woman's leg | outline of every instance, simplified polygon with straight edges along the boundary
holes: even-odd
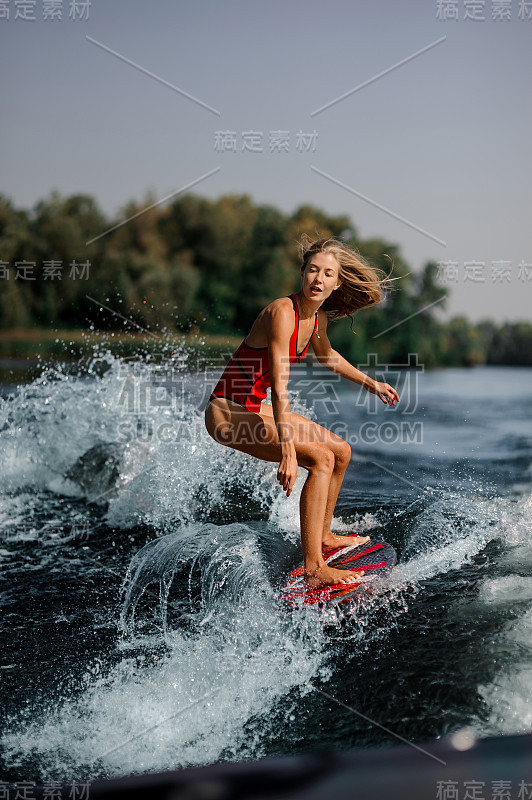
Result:
[[[342,483],[351,458],[351,447],[345,440],[312,421],[300,415],[292,413],[292,420],[298,427],[300,431],[306,431],[306,439],[318,441],[327,445],[334,455],[334,464],[329,482],[323,526],[322,537],[322,549],[323,553],[342,546],[360,544],[369,541],[370,536],[336,536],[332,534],[330,526]],[[262,403],[261,414],[268,414],[273,418],[273,410],[271,406]]]
[[[323,560],[323,544],[324,526],[331,502],[330,520],[346,466],[345,459],[336,470],[336,478],[331,489],[337,459],[327,440],[328,431],[298,415],[293,415],[295,434],[294,442],[298,464],[309,471],[301,494],[300,513],[302,547],[305,561],[306,580],[312,585],[319,586],[342,582],[351,582],[360,576],[360,572],[337,570],[328,567]],[[260,414],[251,413],[226,398],[218,398],[208,404],[205,413],[206,428],[215,441],[266,461],[281,462],[281,449],[273,415],[263,406]],[[339,546],[341,537],[337,537],[333,546]],[[353,537],[348,537],[349,543],[353,543]]]

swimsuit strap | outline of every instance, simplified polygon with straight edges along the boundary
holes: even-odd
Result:
[[[301,354],[297,354],[297,342],[299,327],[299,321],[300,317],[299,314],[298,305],[294,294],[287,295],[291,298],[293,303],[296,316],[296,323],[295,327],[296,337],[294,348],[294,352],[297,359],[301,360],[307,352],[310,342],[316,331],[318,323],[318,311],[315,312],[315,322],[313,331],[306,345]]]
[[[295,294],[291,294],[286,297],[290,297],[292,300],[295,310],[297,314],[297,318],[299,321],[299,313],[297,301],[295,299]],[[317,310],[315,313],[315,319],[317,323],[318,312]]]

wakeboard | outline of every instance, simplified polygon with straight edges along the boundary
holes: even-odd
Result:
[[[283,599],[291,606],[325,604],[338,604],[352,599],[356,596],[374,592],[382,586],[382,578],[388,574],[396,563],[396,552],[390,544],[370,538],[369,541],[357,546],[348,545],[329,552],[324,559],[329,566],[342,570],[364,570],[364,574],[360,580],[349,584],[338,584],[318,588],[312,587],[304,582],[304,565],[300,565],[289,574],[287,582],[282,591]]]

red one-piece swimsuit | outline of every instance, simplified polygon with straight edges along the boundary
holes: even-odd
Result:
[[[271,386],[268,347],[256,348],[248,346],[244,340],[231,358],[217,384],[210,396],[209,400],[215,397],[225,397],[255,413],[259,413],[262,401],[266,398],[267,389]],[[297,303],[294,295],[289,295],[293,304],[295,315],[295,327],[289,343],[289,360],[290,364],[298,362],[306,355],[311,340],[316,330],[318,318],[316,312],[313,332],[303,351],[298,355],[297,350],[297,344],[299,325],[299,316]]]

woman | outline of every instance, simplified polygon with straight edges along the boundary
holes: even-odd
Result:
[[[329,528],[345,472],[350,462],[351,448],[343,439],[314,422],[290,411],[287,392],[290,364],[302,360],[311,344],[319,362],[338,374],[362,386],[394,407],[399,398],[390,384],[377,382],[354,367],[331,347],[326,333],[328,320],[350,316],[358,310],[381,301],[386,279],[368,265],[359,255],[342,243],[332,238],[313,241],[305,234],[302,238],[302,287],[296,294],[276,299],[260,312],[248,335],[234,354],[209,399],[205,412],[206,429],[215,441],[267,461],[279,462],[277,478],[287,496],[291,494],[300,466],[309,471],[300,497],[300,524],[306,583],[314,587],[354,582],[364,573],[330,568],[326,562],[327,553],[341,546],[363,544],[370,537],[334,536]],[[272,405],[265,404],[266,390],[271,386]]]

